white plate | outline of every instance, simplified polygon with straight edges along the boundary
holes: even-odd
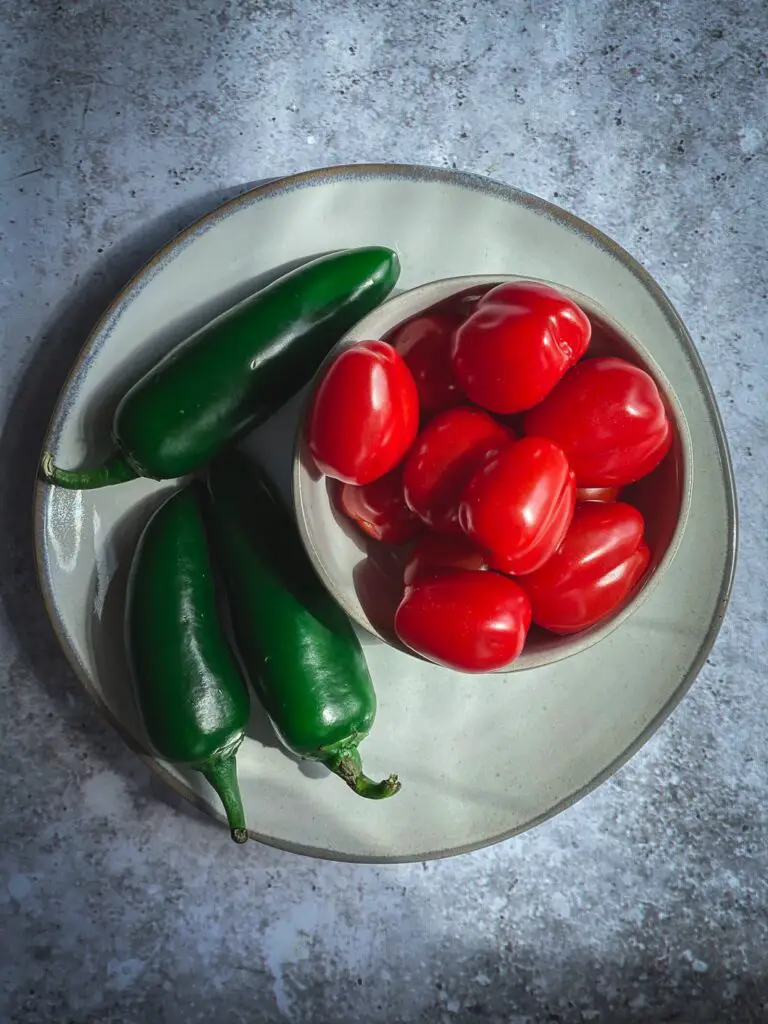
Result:
[[[256,707],[251,732],[237,759],[245,806],[253,836],[285,849],[349,860],[416,860],[466,851],[512,835],[565,808],[617,769],[653,732],[690,686],[717,635],[730,591],[736,548],[735,497],[728,453],[712,393],[694,346],[666,297],[646,272],[606,236],[554,206],[488,179],[424,168],[362,165],[316,171],[264,185],[215,211],[170,243],[115,300],[86,343],[58,402],[46,442],[60,464],[73,465],[105,455],[113,406],[126,387],[155,357],[278,269],[332,249],[374,243],[398,250],[403,266],[400,288],[465,274],[510,274],[548,279],[590,296],[644,344],[674,389],[686,415],[694,458],[688,522],[670,569],[638,610],[603,641],[565,661],[524,672],[477,677],[451,673],[393,650],[368,635],[361,635],[380,700],[377,722],[361,749],[368,774],[400,773],[402,793],[383,803],[358,799],[334,777],[284,755]],[[61,644],[89,693],[124,737],[139,748],[142,736],[131,701],[122,642],[123,595],[133,543],[148,513],[175,485],[137,481],[100,491],[69,492],[38,484],[35,511],[36,550],[43,597]],[[252,437],[249,445],[287,490],[299,398]],[[217,799],[201,778],[142,756],[183,795],[220,817]]]

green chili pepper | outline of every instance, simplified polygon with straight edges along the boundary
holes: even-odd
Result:
[[[235,842],[243,843],[248,838],[237,778],[235,755],[244,737],[250,702],[248,690],[220,622],[204,516],[204,485],[196,483],[174,494],[152,517],[142,533],[130,571],[126,616],[126,636],[136,701],[154,752],[167,761],[186,766],[202,773],[221,798]]]
[[[377,783],[364,775],[357,746],[371,730],[376,710],[376,697],[360,644],[347,616],[326,591],[310,565],[289,512],[241,454],[227,454],[215,462],[208,471],[213,549],[219,560],[229,604],[235,642],[247,673],[280,738],[288,748],[303,758],[321,761],[360,795],[369,798],[386,798],[400,789],[395,775]]]
[[[60,486],[77,489],[96,488],[140,477],[171,479],[188,474],[205,465],[227,445],[265,421],[310,380],[332,345],[355,323],[388,295],[399,276],[399,260],[391,249],[370,246],[326,255],[289,273],[213,320],[169,353],[128,391],[116,410],[112,433],[117,452],[99,467],[69,471],[54,466],[51,454],[45,452],[41,465],[42,478]]]

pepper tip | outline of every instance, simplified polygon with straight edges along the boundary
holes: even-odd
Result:
[[[344,781],[357,795],[369,799],[383,799],[395,795],[402,787],[396,774],[392,774],[380,782],[375,782],[362,771],[359,752],[355,746],[340,754],[331,757],[326,760],[327,767]]]
[[[397,774],[391,774],[383,781],[382,786],[388,791],[388,795],[394,795],[401,790],[402,786]]]
[[[246,828],[233,828],[231,831],[231,837],[236,844],[244,844],[248,839],[248,834]]]

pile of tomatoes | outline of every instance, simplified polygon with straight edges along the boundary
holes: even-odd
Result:
[[[401,325],[386,341],[364,341],[342,352],[319,381],[307,419],[308,446],[320,470],[338,481],[338,506],[365,534],[387,545],[411,544],[394,628],[405,645],[435,662],[462,671],[491,671],[509,665],[522,651],[531,623],[562,636],[589,628],[616,610],[645,573],[650,557],[642,513],[617,497],[619,489],[652,472],[669,450],[673,431],[655,381],[642,369],[619,357],[586,357],[591,335],[591,321],[575,303],[554,288],[533,282],[512,282],[420,315]]]

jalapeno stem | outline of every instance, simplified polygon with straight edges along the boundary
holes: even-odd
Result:
[[[234,754],[197,768],[217,793],[224,808],[231,832],[231,836],[234,841],[241,844],[247,841],[248,837],[243,806],[236,771],[236,760]]]
[[[55,466],[51,452],[46,452],[41,459],[41,475],[45,481],[66,489],[93,489],[129,481],[137,478],[138,474],[121,455],[115,454],[99,466],[81,470],[66,470]]]
[[[328,757],[323,761],[329,769],[343,780],[356,794],[369,799],[382,799],[392,796],[400,790],[401,786],[397,776],[393,774],[381,781],[377,782],[367,777],[363,771],[359,751],[355,748],[350,748],[342,752]]]

